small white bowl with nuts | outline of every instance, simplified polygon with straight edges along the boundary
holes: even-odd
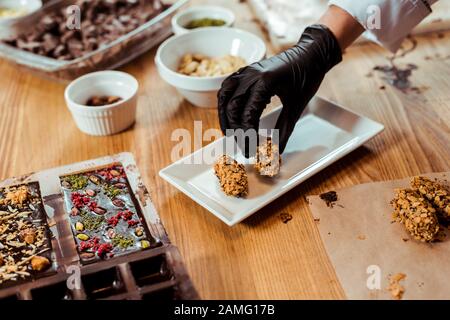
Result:
[[[159,74],[166,82],[175,87],[192,104],[199,107],[217,107],[217,93],[222,83],[230,74],[247,65],[261,60],[265,56],[266,48],[264,41],[257,36],[249,32],[233,28],[209,27],[196,30],[180,35],[174,36],[165,41],[158,49],[155,60]]]

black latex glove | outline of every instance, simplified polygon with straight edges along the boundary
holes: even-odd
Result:
[[[272,96],[277,95],[283,104],[283,109],[277,121],[275,129],[279,130],[280,153],[284,151],[288,140],[297,122],[306,106],[317,91],[326,73],[342,60],[341,49],[337,40],[333,34],[325,25],[312,25],[305,30],[297,45],[275,56],[250,65],[241,69],[227,78],[223,83],[218,95],[218,105],[220,125],[224,135],[227,129],[241,129],[245,130],[252,129],[259,130],[259,118]],[[249,150],[245,150],[245,156],[249,156]]]

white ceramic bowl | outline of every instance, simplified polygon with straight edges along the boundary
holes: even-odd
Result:
[[[74,120],[81,131],[90,135],[109,135],[117,133],[126,129],[132,125],[135,121],[137,100],[138,82],[134,77],[126,73],[118,71],[100,71],[87,74],[75,80],[69,84],[65,90],[65,99],[68,107],[72,114]],[[109,105],[95,107],[86,105],[87,100],[93,96],[120,96],[122,100]]]
[[[189,8],[174,15],[171,21],[173,32],[177,35],[187,33],[198,29],[188,29],[184,27],[191,21],[197,19],[207,18],[218,19],[225,21],[225,25],[222,27],[230,27],[234,24],[235,20],[235,15],[231,10],[218,6],[203,6],[196,6]]]
[[[26,13],[16,17],[0,17],[0,27],[6,27],[10,25],[17,20],[34,12],[38,10],[42,7],[42,0],[0,0],[0,8],[6,8],[11,9],[22,10]]]
[[[241,57],[249,64],[259,61],[265,56],[266,48],[264,41],[255,35],[246,31],[233,28],[226,28],[211,27],[207,28],[203,28],[187,33],[169,38],[158,49],[155,60],[159,74],[166,82],[175,87],[188,101],[197,106],[202,107],[217,107],[217,93],[220,88],[223,81],[228,75],[209,77],[196,77],[184,75],[177,72],[178,65],[182,57],[186,54],[190,53],[206,55],[212,57],[221,57],[229,54]]]

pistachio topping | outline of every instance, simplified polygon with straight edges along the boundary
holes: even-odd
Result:
[[[88,178],[83,175],[71,175],[63,178],[63,181],[69,184],[71,189],[74,190],[80,190],[86,187],[88,183]]]

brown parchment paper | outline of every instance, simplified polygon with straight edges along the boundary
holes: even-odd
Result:
[[[421,243],[410,237],[402,224],[392,222],[392,208],[389,203],[394,196],[394,188],[408,187],[410,178],[400,180],[364,184],[337,190],[338,200],[332,208],[327,207],[326,203],[317,196],[309,196],[308,200],[327,252],[334,266],[336,273],[348,299],[393,299],[387,288],[389,284],[389,277],[397,273],[406,273],[406,279],[400,282],[406,288],[402,299],[450,299],[450,238],[448,234],[442,242],[428,243]],[[437,178],[448,187],[450,178],[450,172],[422,175],[431,178]],[[380,288],[376,289],[376,279],[377,273],[380,277]]]

